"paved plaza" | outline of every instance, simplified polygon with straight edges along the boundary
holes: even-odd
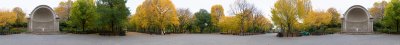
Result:
[[[336,34],[324,35],[318,36],[314,36],[292,37],[284,37],[286,38],[275,37],[276,33],[270,33],[258,35],[239,36],[235,35],[210,34],[179,34],[157,35],[153,35],[141,33],[131,32],[129,32],[127,36],[102,36],[95,34],[66,34],[50,35],[46,35],[24,34],[2,35],[0,35],[0,44],[5,45],[400,45],[400,35],[384,34],[361,35]]]

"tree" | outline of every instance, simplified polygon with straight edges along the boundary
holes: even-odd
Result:
[[[180,28],[182,28],[179,30],[188,30],[188,31],[193,29],[191,29],[192,25],[193,19],[190,19],[193,17],[192,14],[188,8],[181,8],[177,10],[178,15],[180,24]]]
[[[94,2],[93,0],[78,0],[76,1],[75,1],[71,9],[70,14],[70,18],[67,22],[68,25],[72,27],[70,28],[76,28],[76,29],[79,32],[73,32],[76,33],[85,33],[89,32],[89,30],[94,28],[96,28],[92,26],[95,26],[95,19],[97,18],[96,15],[96,11],[95,7]],[[75,29],[72,29],[74,30],[75,30]]]
[[[224,7],[223,9],[222,5],[216,4],[218,5],[213,5],[211,8],[211,21],[212,25],[211,25],[213,29],[218,30],[219,30],[217,26],[220,19],[225,16],[224,11]]]
[[[209,30],[210,26],[211,25],[212,25],[211,21],[211,17],[210,13],[206,12],[208,11],[204,9],[199,9],[201,10],[197,12],[194,14],[195,16],[196,21],[195,19],[195,25],[199,27],[200,29],[200,33],[202,33],[206,31],[207,30],[209,32],[211,32],[210,28]],[[209,29],[206,29],[207,28]]]
[[[254,11],[256,10],[255,6],[249,3],[245,0],[236,0],[235,3],[234,3],[232,8],[230,9],[234,12],[231,13],[234,13],[240,20],[240,25],[239,23],[240,27],[240,34],[241,34],[248,29],[247,25],[249,25],[251,21],[249,20],[252,20]]]
[[[388,4],[385,9],[384,14],[385,15],[382,21],[383,21],[383,24],[387,27],[389,28],[387,29],[396,30],[398,31],[396,32],[400,32],[400,31],[399,27],[400,28],[399,24],[400,26],[400,11],[399,13],[400,8],[398,7],[400,7],[400,3],[399,0],[391,0]]]
[[[275,3],[274,7],[271,12],[272,14],[272,19],[276,26],[279,28],[283,29],[282,31],[284,32],[288,32],[292,30],[293,30],[293,26],[292,25],[297,22],[295,15],[297,11],[294,10],[296,9],[294,5],[296,4],[290,4],[295,2],[291,1],[292,0],[279,0]]]
[[[261,11],[256,11],[254,15],[254,19],[253,19],[251,24],[252,24],[254,25],[250,25],[250,27],[247,32],[256,33],[263,33],[272,28],[270,27],[272,26],[269,20],[264,17]]]
[[[240,19],[235,16],[228,16],[226,17],[222,17],[220,21],[217,23],[220,25],[216,25],[221,28],[221,31],[219,32],[224,33],[240,33]]]
[[[9,11],[0,11],[0,29],[2,29],[4,27],[10,27],[12,23],[13,25],[15,23],[17,18],[16,17],[17,14],[13,12]]]
[[[373,7],[368,9],[370,14],[371,14],[374,19],[373,18],[374,23],[373,21],[374,25],[373,27],[374,31],[377,30],[385,29],[384,25],[382,24],[382,20],[384,16],[385,7],[387,4],[387,2],[385,1],[381,1],[383,2],[375,2],[373,5]]]
[[[16,15],[16,21],[15,19],[16,23],[15,21],[16,24],[13,24],[17,27],[24,27],[26,26],[22,24],[26,24],[25,13],[23,11],[20,7],[15,7],[13,10],[13,11]]]
[[[301,20],[302,19],[307,15],[308,15],[309,12],[312,12],[312,8],[311,1],[309,0],[295,0],[298,1],[293,3],[298,3],[293,5],[296,5],[294,6],[298,8],[294,10],[297,10],[299,12],[295,12],[298,14],[294,16],[298,16],[296,17]],[[291,0],[289,1],[294,1],[292,0]]]
[[[314,12],[310,12],[309,15],[305,16],[307,18],[304,18],[304,22],[306,26],[307,25],[309,27],[318,27],[323,25],[327,25],[331,23],[332,15],[331,13],[322,11],[312,11]]]
[[[149,27],[146,25],[150,25],[148,23],[150,22],[143,16],[147,16],[143,14],[144,12],[143,13],[144,9],[143,10],[140,4],[136,9],[137,9],[136,12],[136,14],[134,14],[130,17],[129,24],[132,25],[128,28],[134,28],[132,29],[140,32],[145,32],[142,30],[147,30],[145,28]]]
[[[125,31],[123,31],[124,26],[126,21],[127,21],[127,18],[130,13],[128,9],[125,4],[128,1],[126,0],[98,0],[96,6],[97,4],[97,12],[99,13],[99,17],[100,17],[98,21],[99,21],[99,25],[101,26],[103,30],[100,31],[106,31],[104,32],[102,33],[119,33],[121,35],[125,35]]]
[[[304,30],[310,33],[310,34],[317,35],[325,34],[336,33],[338,31],[340,31],[335,29],[338,27],[335,27],[340,25],[333,25],[337,22],[333,22],[334,17],[333,19],[334,16],[336,16],[331,13],[332,12],[326,11],[313,11],[308,14],[310,15],[306,15],[303,22],[304,24],[305,29],[307,30]]]
[[[374,20],[374,22],[376,22],[383,18],[385,9],[385,7],[387,4],[387,2],[385,1],[381,1],[383,2],[376,2],[374,3],[372,8],[369,8],[369,13],[373,16]]]
[[[72,3],[74,3],[70,0],[66,1],[68,2],[60,2],[58,7],[55,8],[55,11],[59,18],[59,20],[62,24],[64,22],[68,19],[69,15],[70,11],[71,13],[70,9],[71,11]]]
[[[340,16],[340,12],[339,14],[335,8],[329,8],[327,11],[328,14],[329,12],[332,16],[331,15],[331,20],[329,25],[335,28],[335,27],[338,28],[336,27],[341,27],[341,23],[340,20],[341,22]]]
[[[269,30],[265,28],[270,26],[267,25],[269,21],[267,21],[263,15],[263,11],[262,13],[259,9],[258,11],[257,9],[254,5],[247,2],[245,1],[247,0],[237,0],[233,5],[231,9],[233,14],[235,14],[235,15],[239,20],[240,18],[239,22],[240,28],[240,33],[239,33],[240,35],[244,33],[248,33],[251,32],[249,33],[259,32],[261,33],[267,31],[265,30]]]
[[[71,9],[72,7],[73,1],[69,0],[65,2],[61,2],[58,4],[60,5],[55,8],[54,9],[55,12],[59,19],[57,20],[61,23],[59,25],[61,29],[59,30],[64,31],[65,28],[68,27],[68,24],[66,24],[68,19],[70,16]]]
[[[13,24],[15,24],[16,23],[17,15],[15,12],[6,10],[0,10],[0,34],[6,34],[19,33],[15,31],[19,31],[20,30],[15,30],[15,28],[13,28]]]
[[[308,13],[311,12],[311,6],[312,8],[310,1],[308,0],[279,0],[275,3],[274,7],[271,12],[273,14],[272,16],[272,20],[278,28],[284,29],[283,30],[283,32],[289,32],[289,33],[293,32],[297,30],[301,30],[298,28],[295,27],[301,27],[298,25],[300,25],[298,20],[303,20],[303,18],[305,18]]]
[[[151,31],[158,33],[163,34],[172,30],[174,30],[176,29],[174,28],[179,26],[179,19],[177,15],[176,9],[173,3],[169,0],[146,0],[142,3],[143,4],[137,7],[140,8],[139,11],[136,12],[135,16],[140,17],[137,19],[142,19],[137,21],[143,21],[144,24],[140,26],[146,30],[146,32]],[[139,22],[141,23],[143,22]]]
[[[142,5],[140,5],[135,9],[137,9],[136,12],[137,13],[132,16],[131,16],[130,20],[131,18],[130,23],[134,26],[131,26],[135,29],[133,30],[138,30],[140,32],[148,32],[150,23],[151,20],[148,20],[152,18],[146,18],[149,16],[145,14],[147,14],[146,9],[145,7],[142,7]]]

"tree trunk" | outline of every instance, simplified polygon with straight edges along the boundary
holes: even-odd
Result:
[[[241,26],[240,35],[242,35],[244,31],[244,17],[242,17],[241,22]]]
[[[113,29],[115,29],[114,22],[113,20],[111,23],[111,28],[112,26],[111,31],[113,32],[117,31]]]
[[[83,19],[82,21],[81,19],[82,25],[82,31],[86,32],[85,31],[85,19]]]
[[[396,20],[396,32],[399,32],[399,22],[400,21]]]

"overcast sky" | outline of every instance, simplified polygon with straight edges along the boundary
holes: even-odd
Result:
[[[347,9],[353,5],[361,5],[365,7],[365,8],[369,8],[372,7],[373,3],[376,2],[380,2],[383,0],[311,0],[312,5],[314,10],[326,10],[331,7],[336,8],[339,12],[339,13],[343,14]],[[204,9],[208,10],[209,13],[210,11],[211,6],[216,4],[220,4],[224,7],[226,16],[227,15],[233,15],[229,13],[232,2],[233,4],[235,0],[171,0],[174,4],[176,8],[189,8],[193,13],[198,11],[200,9]],[[0,3],[0,10],[12,10],[12,8],[17,7],[21,7],[25,13],[30,14],[30,13],[36,6],[41,5],[47,5],[53,8],[58,6],[59,2],[63,1],[67,1],[65,0],[1,0]],[[269,20],[268,16],[272,14],[270,12],[276,0],[248,0],[248,2],[253,4],[260,10],[264,12],[264,16],[266,16]],[[128,0],[127,4],[126,2],[126,6],[128,6],[132,14],[134,14],[134,12],[137,6],[141,4],[145,0]]]

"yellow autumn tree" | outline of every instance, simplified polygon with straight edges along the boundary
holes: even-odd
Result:
[[[300,21],[305,19],[302,18],[306,18],[310,11],[311,13],[312,9],[311,2],[310,0],[279,0],[275,3],[274,7],[271,12],[272,14],[272,20],[274,23],[278,28],[283,29],[283,32],[297,32],[295,31],[300,30],[304,27],[303,26]]]
[[[296,21],[297,16],[296,18],[297,14],[296,16],[297,11],[295,10],[298,8],[294,7],[297,5],[295,5],[295,1],[291,0],[279,0],[275,3],[274,7],[271,12],[272,14],[272,20],[277,27],[281,29],[282,29],[283,32],[290,32],[294,30],[293,27],[295,26],[292,26],[296,23],[298,23],[297,19]]]
[[[234,16],[239,19],[240,31],[239,35],[240,34],[241,35],[245,33],[262,33],[266,31],[267,30],[269,30],[265,28],[269,26],[267,25],[262,25],[265,24],[269,24],[266,22],[270,22],[268,21],[267,21],[263,15],[263,12],[262,12],[256,8],[253,4],[249,3],[245,0],[236,0],[233,4],[231,8],[231,12],[236,15]],[[257,23],[259,22],[264,22],[262,23]]]
[[[14,23],[15,23],[17,18],[16,17],[16,13],[14,12],[3,10],[1,10],[0,13],[0,27],[4,27],[9,26]]]
[[[217,30],[219,29],[215,26],[218,25],[219,20],[226,15],[224,13],[224,7],[223,9],[222,5],[218,4],[217,5],[213,5],[211,8],[211,19],[212,27]]]
[[[308,26],[306,27],[317,27],[317,28],[322,25],[327,25],[331,23],[332,17],[331,19],[332,15],[333,14],[323,11],[312,11],[314,12],[310,12],[309,15],[305,16],[307,18],[304,18],[304,22],[302,22],[306,25]]]
[[[330,13],[332,17],[331,16],[331,21],[329,25],[333,27],[340,27],[341,25],[340,13],[338,13],[338,11],[334,8],[329,8],[327,11],[327,13]]]
[[[309,15],[307,14],[312,11],[311,1],[309,0],[296,0],[297,2],[296,6],[297,8],[298,13],[297,11],[298,14],[296,15],[300,17],[298,18],[301,19],[305,17],[305,15]]]
[[[248,32],[259,33],[263,33],[269,30],[270,28],[271,30],[272,25],[268,19],[263,16],[261,12],[256,12],[255,16],[254,14],[254,19],[253,19],[251,24],[254,24],[250,26],[252,28],[248,30],[252,30]]]
[[[16,7],[12,9],[14,10],[13,11],[16,15],[16,23],[23,23],[27,22],[25,18],[25,14],[21,8],[20,7]]]
[[[145,14],[145,12],[146,14],[145,9],[141,9],[143,8],[140,4],[136,9],[136,14],[133,14],[131,17],[130,15],[129,24],[131,24],[131,28],[134,28],[132,29],[140,32],[144,32],[148,29],[149,21],[146,19],[150,19],[143,16],[147,16]]]
[[[132,19],[137,19],[138,22],[135,23],[139,23],[140,27],[147,31],[148,32],[159,33],[163,34],[167,32],[170,32],[177,29],[174,28],[177,28],[179,25],[179,18],[178,20],[176,9],[173,3],[169,0],[146,0],[142,3],[143,4],[137,7],[141,9],[137,9],[136,13]],[[145,24],[142,24],[143,23]]]
[[[254,5],[250,3],[249,3],[245,0],[236,0],[233,4],[231,8],[232,13],[233,13],[236,15],[234,16],[240,19],[239,21],[240,29],[240,34],[247,33],[245,32],[249,31],[249,29],[251,29],[253,25],[254,17],[256,15],[256,11],[258,11]]]
[[[219,32],[224,33],[240,33],[240,24],[239,26],[240,22],[240,19],[235,16],[229,16],[225,17],[222,17],[218,24],[220,24],[217,26],[221,28],[221,31]]]

